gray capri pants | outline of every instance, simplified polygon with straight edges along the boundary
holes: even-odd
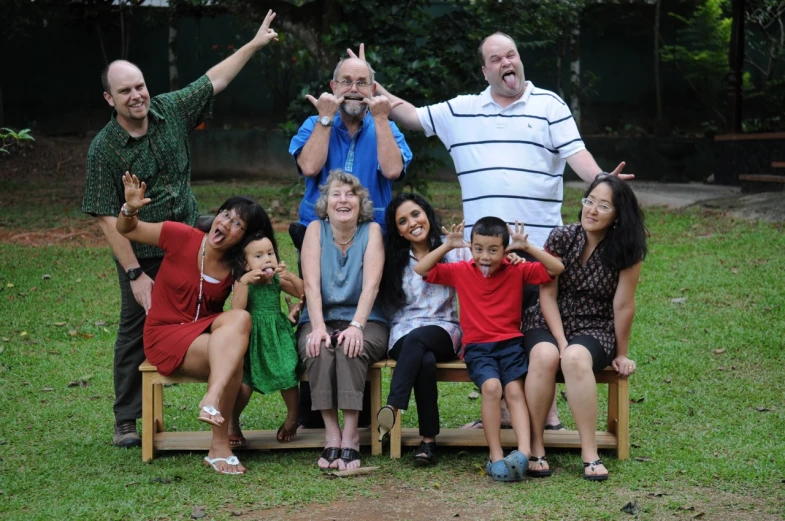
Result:
[[[385,356],[388,347],[389,329],[384,325],[368,320],[363,331],[363,351],[358,357],[350,358],[345,355],[341,346],[326,348],[322,341],[319,357],[306,358],[306,337],[313,330],[310,322],[300,325],[297,334],[297,348],[299,357],[304,363],[311,389],[312,410],[327,410],[331,409],[352,410],[362,410],[363,397],[368,367]],[[350,326],[348,321],[326,321],[326,329],[329,334],[336,329],[343,329]]]

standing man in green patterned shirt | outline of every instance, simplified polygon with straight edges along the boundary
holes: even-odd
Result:
[[[193,225],[198,215],[198,205],[190,187],[191,170],[188,134],[203,121],[211,117],[213,97],[225,89],[254,54],[278,36],[270,26],[276,14],[270,10],[255,37],[231,56],[213,67],[203,76],[181,90],[150,98],[141,70],[130,62],[119,60],[110,63],[102,73],[104,98],[114,110],[109,122],[92,141],[87,157],[86,190],[81,211],[95,216],[112,250],[118,272],[121,294],[121,312],[114,352],[115,422],[113,444],[122,448],[142,445],[135,422],[141,415],[141,375],[137,367],[145,360],[142,336],[146,314],[150,307],[153,282],[163,256],[161,249],[130,242],[115,231],[116,218],[125,199],[122,175],[129,172],[145,182],[152,203],[141,209],[139,217],[147,222],[177,221]]]

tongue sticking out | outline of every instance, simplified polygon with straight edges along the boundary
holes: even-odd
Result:
[[[482,273],[485,278],[488,278],[490,275],[490,266],[485,265],[481,265],[480,268]]]
[[[266,283],[267,284],[271,284],[273,283],[272,278],[274,274],[274,270],[271,268],[267,268],[262,271],[269,277]]]
[[[511,89],[515,88],[516,79],[514,73],[508,73],[503,76],[503,80],[506,86]]]

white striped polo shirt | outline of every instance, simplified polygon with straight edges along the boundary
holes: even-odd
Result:
[[[475,221],[485,216],[496,216],[512,224],[516,219],[525,223],[530,242],[542,248],[552,228],[562,224],[561,209],[563,194],[563,175],[567,157],[586,148],[568,106],[556,93],[534,87],[529,81],[521,98],[504,109],[493,100],[489,87],[478,95],[463,95],[446,102],[418,108],[417,114],[427,136],[437,135],[452,156],[461,188],[467,241]]]

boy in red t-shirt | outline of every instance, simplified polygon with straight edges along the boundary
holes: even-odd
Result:
[[[528,242],[523,226],[516,221],[514,232],[501,218],[485,217],[476,222],[471,233],[471,249],[473,260],[454,263],[438,263],[449,250],[468,246],[463,239],[463,223],[452,226],[449,232],[443,227],[446,238],[443,244],[420,260],[414,268],[429,283],[456,287],[460,304],[460,321],[463,332],[463,355],[470,377],[482,393],[482,412],[483,428],[490,453],[486,468],[487,473],[498,481],[517,481],[522,479],[528,466],[528,455],[530,451],[530,428],[522,378],[528,370],[528,361],[522,347],[521,312],[524,284],[546,284],[565,269],[561,261]],[[506,399],[510,410],[511,421],[518,443],[518,450],[504,457],[500,436],[500,401],[503,395]],[[539,261],[512,265],[505,259],[505,252],[511,250],[523,250]]]

